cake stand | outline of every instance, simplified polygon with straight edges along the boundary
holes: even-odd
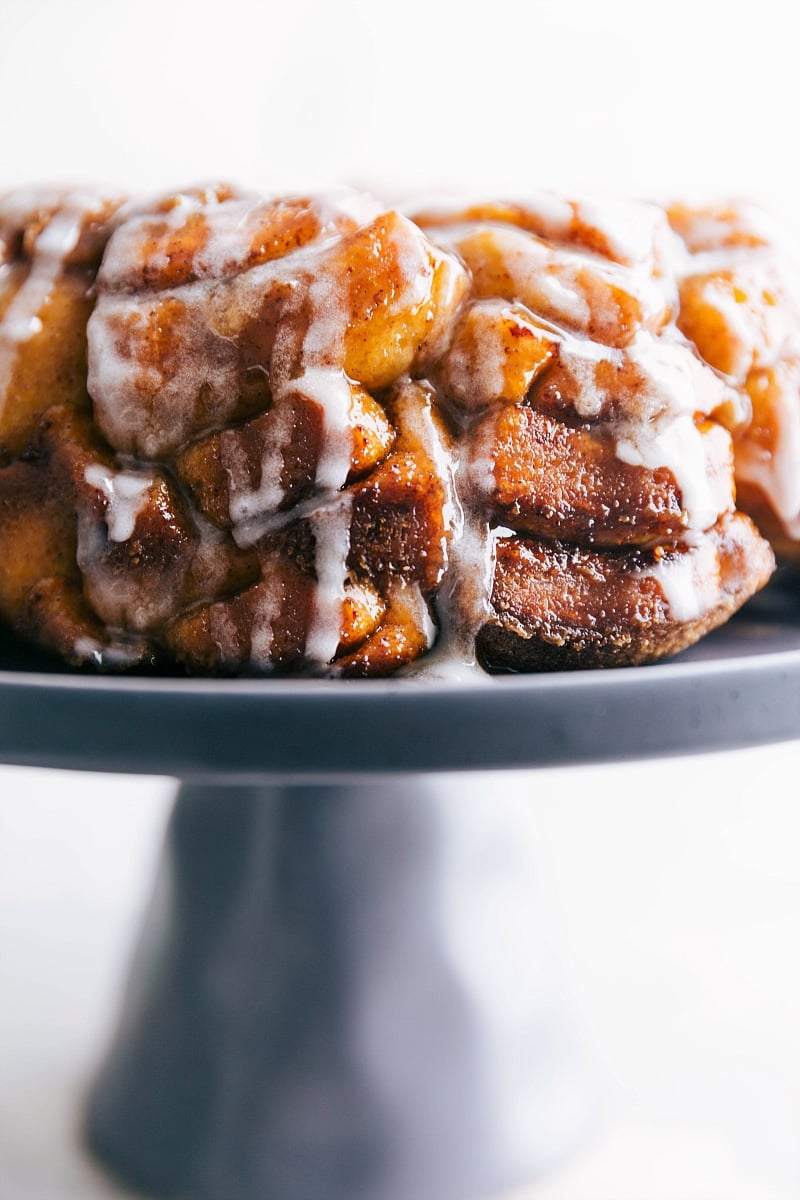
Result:
[[[534,854],[524,803],[503,785],[503,770],[704,752],[800,738],[800,603],[798,592],[773,585],[725,627],[673,661],[647,668],[447,682],[403,680],[364,682],[107,678],[66,672],[10,640],[0,641],[0,761],[19,765],[172,776],[180,782],[157,882],[133,964],[117,1031],[90,1093],[86,1126],[88,1141],[105,1165],[146,1192],[204,1200],[468,1200],[525,1182],[560,1158],[582,1133],[591,1104],[589,1077],[555,980],[536,894]],[[438,772],[497,771],[478,799],[439,786]]]

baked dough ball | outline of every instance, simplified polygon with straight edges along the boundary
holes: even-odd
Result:
[[[682,240],[683,253],[678,259],[680,308],[677,324],[705,361],[715,368],[751,407],[752,413],[734,441],[738,505],[752,516],[784,561],[800,563],[800,277],[785,238],[763,213],[744,203],[697,206],[675,204],[668,208],[670,223]]]

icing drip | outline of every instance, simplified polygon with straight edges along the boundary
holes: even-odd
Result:
[[[788,240],[765,215],[745,204],[730,205],[710,203],[693,208],[682,204],[671,209],[671,219],[682,240],[674,266],[682,282],[680,322],[696,343],[700,353],[729,374],[730,380],[753,405],[752,424],[748,412],[741,421],[735,443],[736,480],[757,488],[790,539],[800,539],[800,421],[798,357],[800,353],[800,284],[795,245],[787,253]]]
[[[740,480],[757,486],[768,500],[788,536],[800,540],[800,402],[800,367],[796,361],[791,360],[777,366],[771,373],[753,379],[753,389],[766,392],[770,411],[772,436],[769,445],[763,445],[754,438],[741,440],[736,449],[736,464],[737,476]]]
[[[668,605],[671,618],[678,622],[689,622],[701,618],[715,602],[718,586],[719,562],[716,550],[710,542],[698,540],[681,554],[659,560],[658,565],[641,572],[641,577],[649,577],[656,581]]]
[[[268,669],[271,663],[274,638],[273,622],[280,617],[282,605],[282,595],[276,580],[270,579],[261,590],[253,618],[250,639],[250,664],[257,669],[264,670]]]
[[[283,597],[279,577],[268,573],[263,580],[253,591],[254,598],[249,630],[249,654],[247,660],[249,666],[259,672],[266,673],[271,669],[274,640],[273,623],[280,618],[283,604]],[[242,630],[231,610],[230,601],[224,601],[209,606],[209,633],[218,650],[221,664],[239,663],[242,658]]]
[[[353,497],[346,493],[336,504],[313,513],[309,518],[315,540],[315,567],[317,579],[312,619],[306,636],[305,655],[310,663],[319,667],[327,667],[334,658],[341,638],[342,622],[342,608],[348,576],[347,560],[350,550],[350,531]]]
[[[108,670],[121,670],[130,669],[140,663],[147,652],[147,644],[141,640],[114,637],[107,642],[88,636],[82,636],[77,639],[74,646],[74,652],[81,661]]]
[[[444,501],[442,507],[443,530],[441,547],[444,564],[448,562],[452,534],[461,520],[460,510],[455,494],[454,476],[456,465],[452,452],[445,446],[442,435],[433,416],[433,396],[422,387],[411,385],[402,389],[395,401],[395,411],[399,423],[418,444],[433,467],[436,475],[444,490]]]
[[[132,536],[137,519],[146,506],[148,496],[155,483],[153,474],[127,471],[115,472],[97,464],[91,464],[85,469],[84,476],[86,482],[104,495],[107,501],[105,516],[109,539],[114,542],[125,542]]]
[[[43,330],[41,314],[65,268],[66,260],[77,244],[80,236],[84,211],[68,204],[52,218],[36,240],[32,263],[28,275],[6,311],[0,326],[0,417],[3,412],[19,348]]]
[[[490,438],[484,445],[473,443],[473,449],[456,463],[450,525],[451,534],[448,546],[448,569],[435,601],[441,628],[438,643],[419,668],[415,667],[411,673],[454,681],[469,678],[479,673],[476,652],[476,640],[480,630],[490,617],[494,572],[496,540],[502,536],[513,536],[509,530],[491,527],[484,514],[486,498],[494,486],[494,466]]]
[[[322,491],[336,492],[345,485],[349,471],[352,455],[352,436],[350,424],[351,398],[350,384],[342,372],[321,367],[308,367],[298,379],[292,381],[290,388],[316,403],[323,413],[324,425],[322,446],[316,470],[316,485]]]
[[[518,229],[506,226],[456,225],[436,231],[437,241],[463,254],[471,268],[486,276],[487,283],[481,284],[481,294],[490,283],[495,294],[522,302],[538,315],[584,333],[593,332],[601,342],[620,335],[618,306],[621,299],[638,311],[641,327],[658,330],[663,323],[673,297],[674,289],[644,270],[634,270],[597,256],[568,249],[554,248]]]
[[[430,650],[437,638],[437,629],[431,617],[429,608],[419,584],[415,582],[400,581],[399,589],[402,595],[402,600],[411,617],[412,624],[423,633],[426,649]]]
[[[490,679],[479,667],[475,650],[477,634],[492,614],[490,602],[494,573],[496,540],[504,536],[514,536],[512,531],[500,528],[493,529],[473,511],[464,517],[452,543],[448,574],[435,600],[440,624],[439,636],[432,650],[422,659],[405,670],[404,675],[416,678],[429,678],[448,682],[485,681]]]
[[[221,461],[228,475],[230,500],[229,508],[235,540],[242,547],[252,546],[261,534],[263,522],[258,520],[262,515],[275,512],[283,500],[284,494],[281,478],[283,467],[283,458],[279,448],[282,438],[273,428],[273,438],[265,448],[261,464],[261,475],[259,486],[253,489],[248,486],[248,466],[244,452],[234,439],[223,434],[220,443]],[[284,410],[277,419],[288,426],[288,413]],[[285,441],[290,436],[286,430]]]
[[[579,385],[574,408],[586,420],[596,419],[613,406],[617,409],[615,444],[617,457],[625,463],[653,470],[667,469],[677,484],[689,528],[707,530],[731,504],[730,488],[725,479],[717,479],[709,475],[702,435],[695,422],[695,412],[711,412],[725,397],[724,385],[712,371],[702,365],[683,344],[641,332],[627,351],[618,351],[569,337],[564,340],[561,358]],[[615,369],[607,374],[614,383],[601,384],[598,369],[601,363]],[[633,384],[618,381],[631,366],[634,371]]]
[[[236,663],[240,657],[240,632],[230,610],[230,604],[226,602],[218,602],[210,606],[208,619],[210,636],[219,653],[221,663]]]
[[[704,448],[699,431],[690,416],[657,418],[649,427],[631,427],[630,434],[617,437],[616,452],[620,460],[631,465],[656,470],[666,467],[678,485],[689,528],[704,530],[710,528],[729,503],[730,491],[723,489],[721,496],[715,496],[707,470]]]

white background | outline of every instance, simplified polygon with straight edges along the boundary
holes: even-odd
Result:
[[[435,0],[250,3],[0,0],[0,187],[54,179],[141,191],[221,177],[270,190],[344,182],[372,187],[387,198],[454,187],[519,191],[543,185],[642,195],[732,193],[760,200],[797,225],[797,38],[785,4],[567,2],[446,5]],[[796,1197],[800,1189],[800,877],[797,785],[800,746],[785,746],[698,759],[533,774],[502,781],[529,794],[553,930],[579,1011],[607,1078],[606,1126],[563,1173],[530,1189],[530,1200],[725,1200]],[[87,1200],[112,1194],[77,1149],[73,1130],[80,1094],[103,1043],[138,914],[146,895],[171,792],[171,782],[0,769],[0,1199]],[[499,781],[482,777],[446,785],[490,789]]]

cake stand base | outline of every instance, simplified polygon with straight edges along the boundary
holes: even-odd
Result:
[[[484,790],[408,778],[348,786],[181,786],[172,817],[157,883],[131,973],[119,1027],[90,1096],[86,1137],[97,1155],[115,1173],[152,1194],[214,1200],[456,1200],[490,1195],[530,1179],[562,1158],[581,1135],[591,1106],[585,1060],[574,1038],[548,951],[536,881],[529,801],[498,784]]]

